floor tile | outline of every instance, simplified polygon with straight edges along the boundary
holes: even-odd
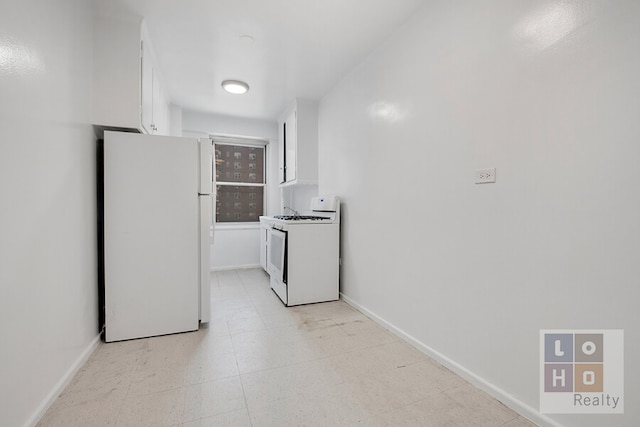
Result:
[[[91,398],[87,398],[83,399],[78,403],[70,405],[62,402],[60,398],[49,409],[37,425],[39,427],[62,427],[85,426],[90,427],[115,426],[119,412],[125,401],[126,389],[122,390],[115,389],[98,395],[94,394]]]
[[[201,419],[189,422],[183,423],[181,427],[251,427],[251,422],[247,410],[240,410]]]
[[[239,373],[235,355],[234,353],[202,353],[197,353],[190,359],[187,370],[186,384],[190,385],[237,376]]]
[[[265,370],[241,375],[242,382],[247,404],[250,411],[265,410],[279,403],[276,402],[293,398],[302,392],[316,394],[332,390],[343,381],[342,377],[337,373],[326,359],[320,359],[273,369]]]
[[[340,387],[327,392],[302,392],[290,398],[279,400],[277,404],[267,408],[262,408],[250,411],[251,422],[253,427],[310,426],[340,426],[347,425],[355,421],[365,414],[364,410],[339,394]]]
[[[424,361],[397,367],[395,371],[396,375],[412,385],[425,397],[429,396],[435,393],[440,393],[467,384],[464,380],[433,360],[429,359]]]
[[[174,426],[182,423],[184,414],[186,389],[183,388],[166,391],[137,396],[128,396],[123,405],[120,411],[116,425],[119,427]]]
[[[242,410],[246,410],[245,400],[241,382],[239,376],[225,379],[198,384],[187,387],[184,405],[184,421],[192,421],[236,411]]]
[[[476,415],[476,422],[480,425],[490,426],[501,425],[516,418],[518,415],[495,399],[484,393],[479,392],[477,388],[470,384],[466,384],[445,392],[445,394],[473,411]]]
[[[411,346],[389,331],[342,301],[286,307],[270,289],[268,277],[260,268],[212,272],[212,321],[195,332],[134,340],[100,345],[43,417],[38,427],[145,426],[208,427],[213,426],[253,427],[268,426],[413,426],[530,427],[534,425]]]

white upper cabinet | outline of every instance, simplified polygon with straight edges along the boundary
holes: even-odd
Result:
[[[146,132],[152,134],[154,125],[153,122],[154,75],[153,64],[151,56],[147,51],[148,46],[145,46],[145,40],[141,40],[141,124]]]
[[[317,102],[303,99],[297,99],[292,106],[283,113],[279,121],[279,137],[280,141],[279,162],[279,185],[310,184],[318,184],[318,113]]]
[[[146,133],[167,135],[169,133],[168,124],[168,102],[165,96],[158,67],[154,65],[156,63],[150,40],[143,28],[141,46],[141,64],[142,69],[141,96],[142,101],[141,122],[142,127]]]
[[[168,134],[168,102],[163,90],[161,76],[153,53],[153,49],[141,18],[97,14],[95,18],[94,49],[94,75],[93,124],[105,128],[132,129],[151,134]]]

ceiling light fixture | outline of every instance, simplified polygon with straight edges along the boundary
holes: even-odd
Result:
[[[224,80],[222,84],[223,89],[229,93],[236,94],[242,94],[246,93],[249,89],[249,85],[243,81],[233,80]]]
[[[240,40],[247,43],[248,44],[252,44],[256,41],[255,40],[251,35],[246,34],[240,36]]]

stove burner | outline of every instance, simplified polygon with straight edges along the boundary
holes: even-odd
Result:
[[[289,220],[293,221],[302,220],[325,220],[328,218],[318,216],[314,216],[294,215],[278,215],[274,216],[274,218],[282,220]]]

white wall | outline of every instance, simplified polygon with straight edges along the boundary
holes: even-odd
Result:
[[[284,208],[287,207],[303,214],[310,210],[310,200],[314,197],[318,196],[318,184],[304,185],[293,185],[282,187],[282,213],[287,214],[293,214],[290,210]]]
[[[278,135],[277,122],[273,121],[211,114],[189,110],[183,110],[183,132],[195,132],[214,133],[219,135],[238,136],[257,138],[277,143]]]
[[[92,83],[92,31],[90,2],[75,0],[28,1],[2,1],[0,7],[0,182],[2,198],[0,217],[0,425],[23,426],[34,424],[65,378],[97,344],[98,331],[97,312],[95,174],[95,142],[90,124]]]
[[[493,386],[504,400],[535,417],[538,406],[539,362],[538,333],[542,328],[619,328],[625,330],[625,415],[610,416],[562,415],[536,418],[540,423],[554,420],[568,426],[636,426],[640,417],[640,384],[640,312],[637,307],[640,296],[640,78],[640,3],[631,1],[575,2],[493,0],[488,1],[431,1],[397,33],[328,93],[320,104],[320,192],[341,195],[343,203],[341,290],[349,299],[476,376],[486,387]],[[474,185],[475,169],[497,167],[497,183]]]
[[[256,267],[260,265],[259,241],[260,242],[259,225],[250,225],[229,227],[224,225],[216,227],[214,239],[214,243],[211,248],[211,269],[216,270],[237,268]]]
[[[182,136],[182,108],[174,104],[169,104],[169,135],[174,136]]]
[[[267,199],[266,214],[271,215],[279,213],[280,207],[280,191],[278,187],[277,169],[278,165],[278,133],[277,122],[253,119],[224,116],[184,110],[182,114],[182,120],[183,136],[205,136],[210,134],[254,138],[260,139],[268,142],[267,149]],[[259,223],[251,225],[245,225],[234,227],[225,224],[217,227],[211,252],[212,256],[211,269],[224,269],[240,267],[259,266]]]

